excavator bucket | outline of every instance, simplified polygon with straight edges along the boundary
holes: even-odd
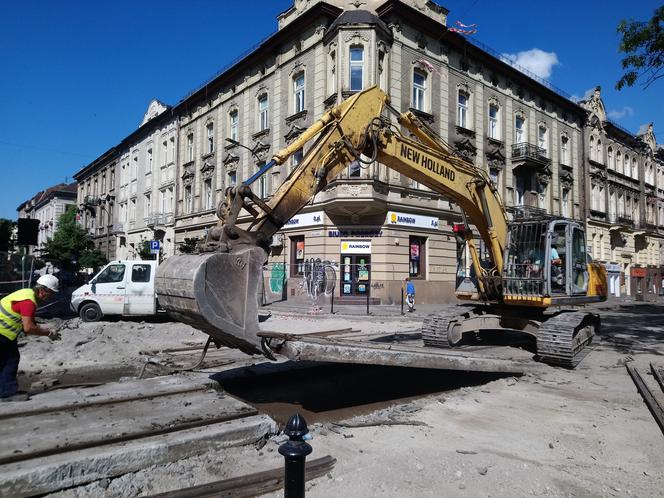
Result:
[[[217,344],[239,349],[248,354],[260,353],[260,344],[258,318],[258,299],[263,267],[267,259],[267,253],[259,246],[240,248],[230,253],[215,252],[197,255],[182,255],[172,256],[159,266],[156,276],[156,288],[159,304],[163,308],[176,319],[203,331],[213,337]]]

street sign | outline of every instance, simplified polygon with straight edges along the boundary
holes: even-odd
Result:
[[[150,243],[150,252],[153,254],[158,254],[160,250],[160,241],[156,240],[151,240]]]

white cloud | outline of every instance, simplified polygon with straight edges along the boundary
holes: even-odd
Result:
[[[575,94],[570,97],[572,101],[577,103],[583,101],[588,101],[593,94],[595,90],[595,86],[585,91],[584,95],[581,97]]]
[[[622,118],[632,116],[634,113],[634,109],[628,106],[624,106],[621,110],[612,110],[607,113],[608,117],[615,120],[618,120]]]
[[[517,65],[529,71],[542,78],[547,79],[551,76],[552,71],[555,66],[561,65],[555,52],[546,52],[538,48],[534,48],[529,50],[519,52],[515,54],[502,54],[503,59],[508,63]]]

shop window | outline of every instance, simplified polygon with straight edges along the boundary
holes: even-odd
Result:
[[[302,276],[304,272],[305,245],[304,236],[292,236],[290,239],[291,250],[290,261],[290,277]]]
[[[422,278],[426,278],[426,238],[413,236],[409,236],[409,274],[411,277]]]

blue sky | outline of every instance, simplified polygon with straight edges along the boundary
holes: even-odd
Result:
[[[276,16],[291,5],[293,0],[195,0],[185,1],[160,0],[68,1],[26,0],[22,2],[5,2],[0,20],[0,105],[4,116],[0,123],[0,170],[3,175],[0,200],[0,217],[15,219],[17,206],[40,190],[65,180],[72,181],[72,175],[137,128],[151,98],[174,104],[246,50],[276,31]],[[500,53],[515,55],[524,66],[539,72],[570,95],[581,97],[596,85],[601,85],[605,105],[613,120],[635,133],[643,124],[654,121],[659,143],[664,143],[664,81],[660,80],[645,90],[638,87],[617,92],[613,86],[621,74],[616,27],[621,18],[649,19],[662,0],[558,2],[527,0],[437,0],[450,11],[449,22],[477,23],[479,31],[474,37]]]

